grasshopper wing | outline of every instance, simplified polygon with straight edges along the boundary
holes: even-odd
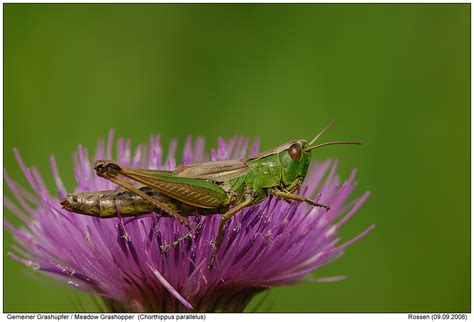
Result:
[[[217,182],[222,182],[233,179],[249,171],[249,168],[247,164],[241,161],[237,160],[227,160],[225,161],[219,161],[207,162],[182,166],[178,167],[174,172],[177,177],[201,179],[209,180]]]
[[[164,174],[158,171],[130,168],[121,168],[120,176],[121,175],[134,181],[139,182],[156,190],[161,193],[185,203],[198,207],[210,209],[219,207],[228,204],[230,198],[226,192],[217,184],[202,179],[182,177]]]

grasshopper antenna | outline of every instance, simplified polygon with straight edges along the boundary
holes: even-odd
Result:
[[[305,149],[306,152],[308,152],[314,149],[320,148],[326,146],[331,145],[346,144],[359,145],[363,144],[361,142],[351,141],[336,141],[332,142],[328,142],[324,143],[314,146],[310,146],[306,148]]]
[[[329,124],[318,133],[309,144],[310,147],[314,142],[315,142],[326,132],[335,124],[335,120],[332,120]]]

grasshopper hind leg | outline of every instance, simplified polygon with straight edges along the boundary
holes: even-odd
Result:
[[[162,211],[176,218],[180,223],[189,228],[190,228],[190,223],[188,219],[180,215],[179,213],[160,202],[139,189],[132,184],[121,178],[117,177],[117,173],[121,171],[119,166],[113,163],[108,164],[105,166],[100,162],[96,167],[97,175],[110,181],[128,190],[137,194],[155,206]]]
[[[192,230],[190,229],[189,231],[171,243],[160,246],[161,253],[165,253],[171,248],[176,248],[179,244],[181,241],[192,238]]]
[[[195,227],[194,235],[191,226],[188,227],[189,231],[180,237],[179,237],[171,243],[160,246],[160,250],[162,254],[164,254],[171,248],[176,248],[182,240],[191,239],[193,238],[193,236],[197,236],[202,228],[202,223],[199,219],[196,226]],[[196,212],[195,216],[199,216],[199,212]]]

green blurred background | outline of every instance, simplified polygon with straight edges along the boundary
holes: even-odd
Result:
[[[260,311],[356,312],[470,311],[470,4],[302,5],[54,5],[5,4],[4,11],[4,165],[14,179],[27,185],[12,154],[13,147],[19,148],[26,163],[38,165],[49,187],[54,186],[47,158],[54,153],[67,189],[73,189],[72,154],[78,143],[95,150],[97,138],[106,136],[110,128],[115,128],[119,136],[132,138],[134,143],[145,142],[152,133],[162,133],[163,143],[176,136],[182,142],[187,134],[203,135],[213,147],[217,136],[229,137],[236,134],[262,138],[262,148],[269,148],[293,138],[310,138],[333,118],[337,125],[324,137],[328,140],[347,139],[364,141],[363,147],[334,147],[320,150],[312,156],[318,158],[338,157],[341,161],[338,171],[342,177],[347,177],[352,168],[359,168],[357,196],[370,189],[372,196],[342,230],[342,237],[347,240],[375,222],[376,230],[348,249],[344,257],[311,275],[315,276],[348,275],[348,280],[332,283],[307,284],[271,289]],[[11,248],[11,236],[6,232],[4,236],[4,311],[75,311],[74,301],[87,301],[87,297],[25,268],[5,255]],[[19,224],[6,209],[5,216],[14,223]]]

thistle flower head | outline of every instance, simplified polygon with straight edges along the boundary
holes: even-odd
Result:
[[[368,197],[368,192],[353,201],[348,200],[355,187],[355,170],[343,184],[335,174],[337,161],[313,162],[299,193],[331,207],[330,211],[298,202],[288,202],[271,197],[257,205],[246,208],[235,215],[225,228],[221,246],[217,254],[217,266],[211,270],[208,266],[221,215],[198,216],[190,217],[193,230],[192,238],[181,242],[164,254],[159,250],[162,245],[171,243],[188,230],[173,218],[160,218],[154,214],[137,217],[103,219],[75,214],[62,208],[60,202],[67,194],[53,157],[50,161],[58,193],[48,191],[36,167],[27,168],[15,149],[15,155],[32,189],[32,193],[15,183],[5,172],[4,177],[17,202],[5,198],[5,204],[23,223],[18,229],[5,220],[5,226],[16,239],[11,258],[32,268],[52,275],[77,289],[101,296],[110,311],[149,311],[174,312],[178,311],[241,312],[255,294],[270,287],[296,283],[309,273],[341,256],[345,248],[367,234],[373,225],[347,242],[339,243],[338,230],[357,210]],[[85,147],[80,146],[74,156],[74,172],[77,182],[75,192],[117,189],[114,184],[95,175],[92,162],[98,159],[114,159],[124,166],[154,169],[174,169],[177,164],[175,156],[178,141],[172,140],[165,158],[159,136],[152,136],[148,145],[140,145],[132,151],[131,140],[118,139],[116,158],[112,154],[114,139],[111,131],[106,147],[102,140],[91,160]],[[204,152],[204,140],[198,137],[194,142],[188,136],[183,151],[183,165],[211,160],[241,159],[258,151],[258,140],[248,149],[249,142],[246,138],[219,139],[217,149],[212,149],[208,159]]]

